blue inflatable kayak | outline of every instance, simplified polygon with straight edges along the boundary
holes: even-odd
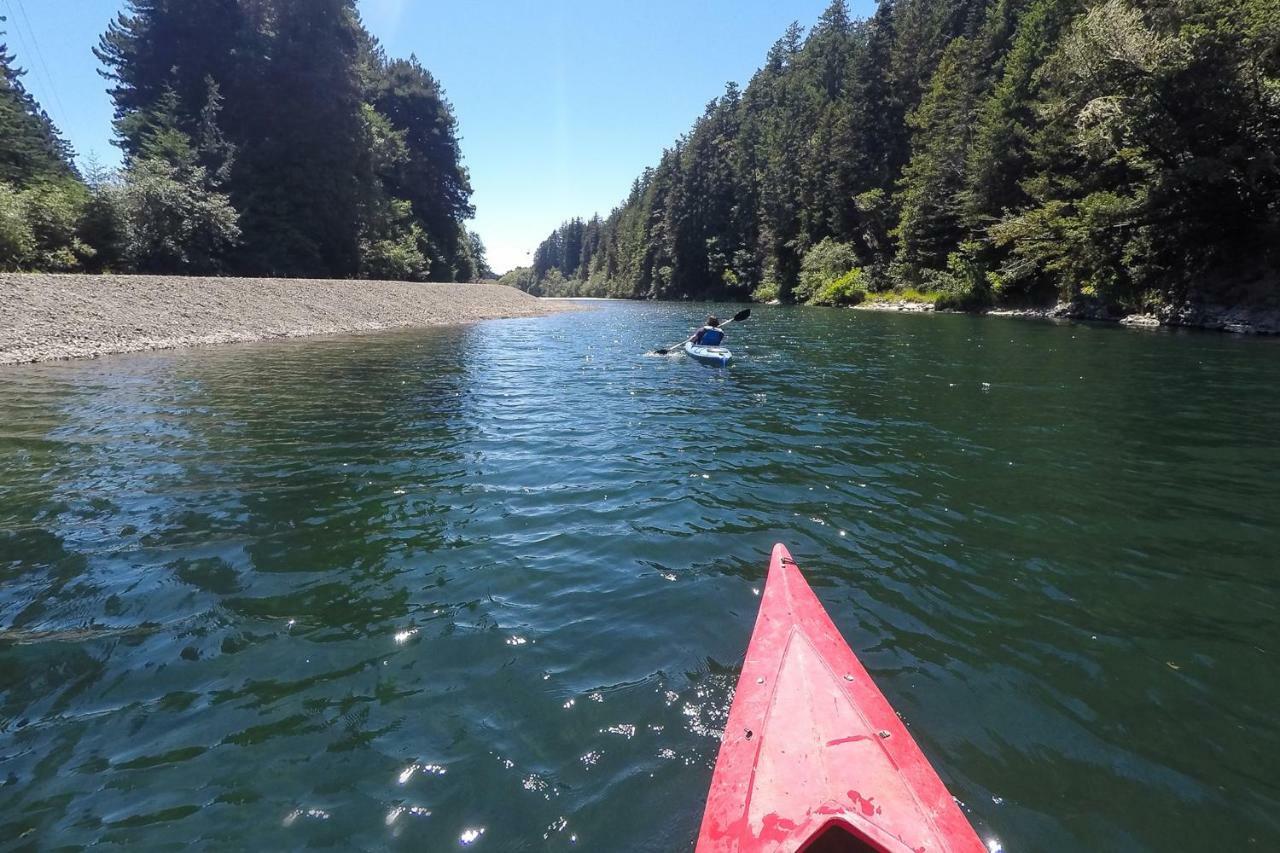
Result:
[[[732,359],[732,353],[727,348],[718,346],[699,346],[687,341],[684,345],[685,354],[702,363],[722,367],[727,366]]]

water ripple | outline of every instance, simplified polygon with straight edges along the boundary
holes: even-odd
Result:
[[[728,371],[642,355],[696,319],[696,306],[611,305],[596,312],[477,326],[130,356],[0,371],[0,823],[3,836],[31,846],[131,846],[677,850],[690,848],[774,540],[787,540],[837,622],[976,823],[1008,849],[1132,850],[1280,845],[1280,797],[1268,761],[1280,751],[1274,657],[1280,505],[1280,364],[1274,342],[989,320],[761,308],[730,337],[739,361]]]

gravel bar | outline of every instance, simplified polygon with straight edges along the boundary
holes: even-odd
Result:
[[[109,354],[235,342],[368,331],[399,327],[452,325],[492,319],[546,315],[576,309],[569,303],[544,301],[516,289],[496,284],[455,284],[333,280],[0,274],[0,365],[75,358],[91,358]]]

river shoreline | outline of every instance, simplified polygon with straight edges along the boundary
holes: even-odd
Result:
[[[1117,315],[1100,306],[1086,304],[1060,303],[1050,307],[1017,309],[990,309],[972,312],[936,308],[932,303],[906,300],[867,302],[852,307],[856,310],[904,313],[965,313],[997,317],[1015,317],[1052,320],[1082,320],[1113,323],[1132,328],[1191,328],[1249,335],[1280,335],[1280,308],[1233,307],[1202,304],[1191,304],[1179,307],[1165,306],[1154,313]]]
[[[23,274],[0,274],[0,365],[96,357],[120,353],[420,326],[456,325],[492,319],[540,316],[576,309],[565,303],[551,304],[510,287],[494,284],[454,284],[375,281]]]

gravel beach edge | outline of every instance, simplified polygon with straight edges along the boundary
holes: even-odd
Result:
[[[460,284],[375,281],[147,276],[94,276],[4,273],[0,275],[0,365],[95,357],[119,353],[419,326],[455,325],[493,319],[548,315],[577,309],[570,303],[544,301],[516,289],[496,284]]]

